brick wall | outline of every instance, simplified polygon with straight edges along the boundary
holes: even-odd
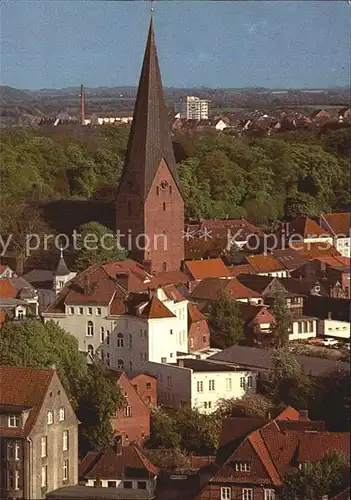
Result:
[[[148,405],[152,407],[157,406],[157,379],[150,375],[141,373],[132,378],[131,381],[132,384],[143,401]]]

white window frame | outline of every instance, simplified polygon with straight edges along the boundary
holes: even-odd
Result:
[[[15,490],[19,490],[20,488],[20,472],[19,470],[15,470],[14,477],[14,488]]]
[[[240,379],[240,388],[244,389],[245,391],[246,387],[246,381],[245,376],[241,376]]]
[[[87,310],[87,315],[91,316],[93,313],[93,308],[92,307],[88,307]]]
[[[197,392],[199,393],[203,393],[203,381],[197,381]]]
[[[231,487],[221,487],[220,490],[220,500],[231,500],[232,498],[232,494]]]
[[[119,360],[118,358],[117,364],[117,368],[120,370],[124,370],[125,364],[124,365],[124,360],[120,358]]]
[[[253,500],[254,497],[253,492],[253,488],[242,488],[242,500]]]
[[[264,500],[275,500],[275,491],[274,489],[266,488],[264,490]]]
[[[63,481],[67,481],[69,477],[69,461],[68,459],[64,459],[63,462]]]
[[[47,471],[48,469],[46,465],[43,465],[41,469],[41,487],[43,488],[47,487]]]
[[[41,458],[47,457],[47,436],[42,436],[41,439]]]
[[[63,407],[62,406],[59,410],[59,421],[61,422],[65,420],[65,408]]]
[[[215,391],[215,381],[216,380],[213,379],[209,380],[209,391]]]
[[[117,348],[124,348],[124,336],[120,331],[117,335]]]
[[[15,428],[19,428],[21,423],[20,418],[19,416],[13,415],[9,415],[8,418],[8,427]]]
[[[75,311],[75,308],[73,306],[69,306],[69,315],[74,315]]]
[[[100,329],[100,342],[103,343],[104,343],[105,337],[105,330],[103,326],[101,326]]]
[[[82,307],[78,307],[78,313],[79,315],[83,315],[84,313],[84,308]]]
[[[6,446],[7,451],[6,452],[7,460],[13,460],[14,454],[14,442],[12,441],[8,441],[7,444],[7,448]]]
[[[251,376],[248,376],[247,381],[247,388],[252,388],[253,386],[253,376],[249,375]]]
[[[231,391],[232,389],[232,380],[231,378],[227,378],[226,381],[226,389],[227,391]]]
[[[128,404],[125,408],[125,417],[131,417],[132,415],[132,407],[129,405]]]
[[[89,337],[93,337],[94,335],[94,325],[93,321],[89,320],[87,323],[86,332],[86,336]]]
[[[96,316],[100,316],[102,315],[102,311],[101,307],[97,307],[96,310]]]
[[[54,415],[52,410],[49,410],[47,413],[47,424],[50,425],[54,423]]]
[[[68,430],[64,430],[62,436],[62,447],[63,451],[67,451],[69,448],[69,435]]]

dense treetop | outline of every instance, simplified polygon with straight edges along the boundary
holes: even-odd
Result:
[[[217,217],[245,215],[258,222],[265,222],[283,217],[293,217],[300,214],[315,215],[322,211],[346,209],[350,201],[348,187],[349,183],[348,154],[351,138],[351,128],[331,130],[317,136],[309,132],[294,132],[260,139],[242,140],[226,134],[208,133],[202,135],[182,133],[175,138],[184,152],[179,169],[187,216]],[[14,129],[4,130],[0,147],[1,177],[1,209],[7,211],[12,206],[29,199],[33,201],[64,199],[102,199],[113,200],[115,191],[121,172],[129,131],[127,126],[116,127],[72,128],[63,126],[58,128]]]

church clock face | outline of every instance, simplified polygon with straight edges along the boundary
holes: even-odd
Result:
[[[161,181],[160,186],[162,190],[166,190],[168,186],[168,182],[166,180],[162,180],[164,181]]]

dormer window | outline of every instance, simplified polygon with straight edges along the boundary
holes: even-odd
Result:
[[[251,464],[247,462],[236,462],[235,465],[235,470],[238,472],[250,472],[251,470]]]
[[[8,418],[8,427],[16,428],[20,427],[21,421],[20,422],[20,417],[15,415],[10,415]]]

